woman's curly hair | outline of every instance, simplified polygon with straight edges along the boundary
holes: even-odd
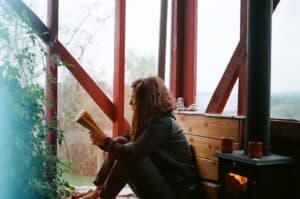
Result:
[[[144,129],[150,125],[154,120],[159,119],[162,115],[175,109],[175,104],[174,100],[171,96],[162,79],[158,77],[149,77],[143,78],[138,79],[132,83],[131,87],[134,94],[133,96],[134,98],[136,107],[133,114],[132,122],[131,139],[136,139]]]

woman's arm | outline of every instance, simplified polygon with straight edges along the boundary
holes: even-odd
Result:
[[[122,144],[115,141],[111,138],[106,138],[103,145],[100,148],[110,153],[115,159],[124,160],[132,160],[142,158],[148,155],[156,149],[162,144],[166,142],[171,134],[171,130],[172,126],[170,117],[165,117],[155,122],[148,127],[150,128],[145,129],[138,138],[134,141],[126,144]]]

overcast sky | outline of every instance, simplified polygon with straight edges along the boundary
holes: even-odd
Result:
[[[237,44],[239,39],[239,23],[240,1],[236,0],[219,1],[217,0],[199,0],[198,21],[198,86],[200,90],[206,90],[205,87],[209,90],[213,90],[216,86],[224,70],[224,68],[228,63]],[[300,71],[300,62],[299,58],[300,54],[300,26],[297,22],[300,17],[300,1],[294,0],[282,0],[279,4],[273,16],[272,55],[272,77],[271,88],[273,92],[294,91],[300,91],[300,81],[299,77]]]
[[[198,26],[197,89],[202,92],[212,92],[217,85],[230,59],[239,39],[240,0],[228,0],[224,1],[216,0],[198,0]],[[276,92],[295,91],[300,92],[300,80],[299,76],[300,72],[300,24],[296,21],[300,19],[300,0],[281,0],[273,16],[272,55],[272,67],[271,86],[272,92]],[[140,55],[153,55],[157,60],[160,0],[127,0],[126,49],[133,51]],[[93,46],[88,53],[90,55],[83,62],[83,66],[88,65],[92,77],[97,79],[101,75],[102,80],[109,81],[112,77],[113,55],[113,36],[114,32],[113,17],[103,25],[97,29],[92,20],[88,23],[85,28],[97,34],[97,39],[93,39]],[[64,0],[60,2],[60,28],[64,28],[67,24],[73,22],[75,25],[85,14],[84,10],[94,3],[95,6],[92,12],[101,18],[114,10],[114,0]],[[33,1],[38,9],[34,9],[45,21],[46,13],[46,0]],[[66,42],[64,36],[60,35],[62,42]],[[76,48],[70,51],[76,54]],[[95,5],[100,2],[102,7]],[[33,0],[27,0],[24,2],[32,2]],[[105,48],[100,48],[100,46],[105,46]]]

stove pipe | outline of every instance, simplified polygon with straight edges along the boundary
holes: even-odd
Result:
[[[272,0],[249,0],[248,9],[248,43],[247,48],[248,52],[247,65],[247,108],[245,146],[245,153],[247,153],[247,143],[250,141],[261,141],[263,144],[263,155],[270,155],[271,151],[270,140],[270,80],[271,70],[270,72],[271,64],[271,36],[272,14],[273,9],[272,6]]]

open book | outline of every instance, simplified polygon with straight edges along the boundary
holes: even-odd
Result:
[[[88,129],[90,133],[94,133],[99,135],[97,136],[103,137],[105,134],[101,128],[99,127],[98,126],[94,120],[91,116],[86,110],[82,110],[81,113],[80,111],[76,117],[75,121],[84,127]]]

